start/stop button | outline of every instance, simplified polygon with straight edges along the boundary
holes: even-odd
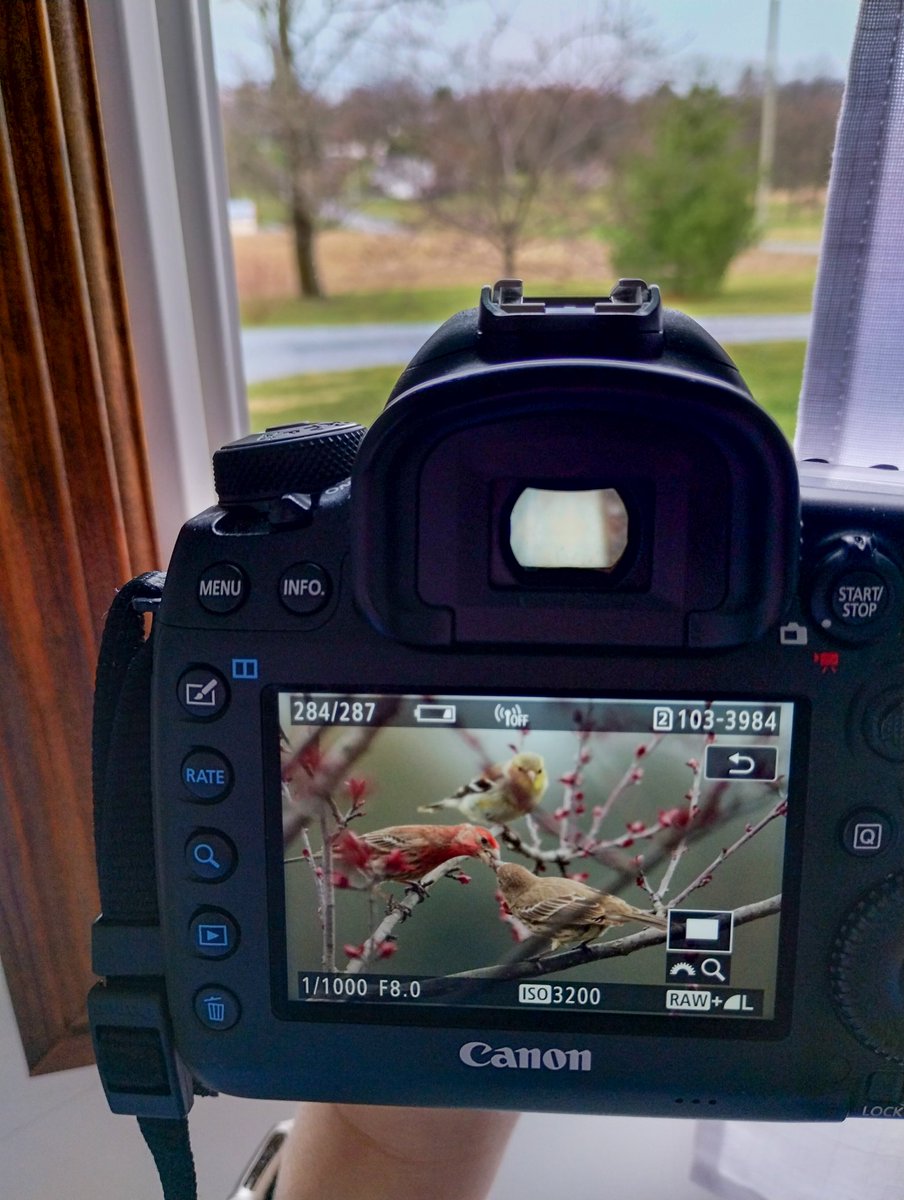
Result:
[[[849,533],[832,540],[814,575],[811,602],[815,618],[824,632],[845,641],[868,642],[882,637],[899,611],[904,590],[900,573],[896,565],[877,547],[873,535],[864,533]]]
[[[849,627],[868,625],[883,618],[889,604],[890,590],[888,583],[874,571],[855,570],[841,574],[832,582],[830,600],[835,618]]]

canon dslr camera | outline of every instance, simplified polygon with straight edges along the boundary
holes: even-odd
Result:
[[[904,1115],[904,973],[902,560],[904,493],[889,473],[801,463],[718,344],[687,316],[662,308],[658,288],[625,279],[605,299],[526,299],[517,280],[484,289],[478,307],[451,317],[414,357],[370,430],[344,422],[278,427],[225,446],[214,458],[219,503],[184,526],[166,578],[146,576],[124,589],[111,615],[98,689],[99,860],[104,913],[95,930],[94,1036],[112,1107],[155,1117],[185,1108],[197,1088],[258,1097],[614,1113],[812,1120]]]

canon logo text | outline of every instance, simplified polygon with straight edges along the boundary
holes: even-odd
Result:
[[[490,1066],[498,1069],[591,1071],[592,1057],[591,1050],[565,1050],[554,1048],[543,1051],[537,1048],[501,1046],[495,1048],[484,1042],[472,1041],[461,1046],[459,1053],[460,1060],[467,1066],[480,1068]]]

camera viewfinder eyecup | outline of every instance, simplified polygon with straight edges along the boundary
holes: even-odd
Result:
[[[353,572],[357,603],[382,634],[425,647],[505,644],[720,649],[750,642],[783,617],[796,587],[800,493],[792,451],[782,431],[752,399],[730,358],[693,320],[661,307],[658,289],[634,280],[621,282],[607,299],[525,299],[517,280],[483,289],[480,306],[451,318],[416,355],[362,444],[353,469]],[[616,492],[629,514],[628,555],[619,570],[514,569],[510,552],[510,511],[525,489],[553,492]]]

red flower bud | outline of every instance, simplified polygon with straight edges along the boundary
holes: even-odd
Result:
[[[641,833],[645,828],[645,823],[641,820],[635,820],[627,822],[626,827],[630,833]]]
[[[644,769],[640,767],[634,767],[630,773],[630,781],[633,783],[638,783],[644,778]]]
[[[575,784],[577,780],[577,772],[569,772],[559,778],[559,782],[560,782],[568,786],[571,786]]]
[[[315,774],[321,765],[323,757],[320,747],[316,742],[312,742],[303,750],[299,758],[300,765],[311,775]]]
[[[462,872],[458,872],[454,874],[454,878],[461,884],[466,885],[471,882],[471,876],[468,875]]]
[[[644,743],[636,747],[635,754],[635,758],[638,759],[644,756],[647,752],[647,747]]]
[[[337,889],[342,890],[348,889],[350,885],[350,880],[347,876],[339,872],[333,872],[331,878],[332,885]]]
[[[345,944],[343,947],[343,951],[349,959],[361,959],[363,952],[363,946],[357,946],[350,944]]]
[[[387,939],[378,944],[377,951],[377,957],[383,959],[391,957],[397,951],[397,946],[394,941]]]
[[[689,822],[689,815],[686,809],[676,807],[669,810],[660,810],[658,818],[659,825],[664,828],[685,828]]]
[[[370,789],[369,782],[363,778],[351,777],[345,781],[345,788],[352,802],[354,807],[360,806]]]
[[[333,850],[343,864],[360,869],[366,867],[372,855],[372,850],[369,844],[347,829],[342,829],[332,840]]]

